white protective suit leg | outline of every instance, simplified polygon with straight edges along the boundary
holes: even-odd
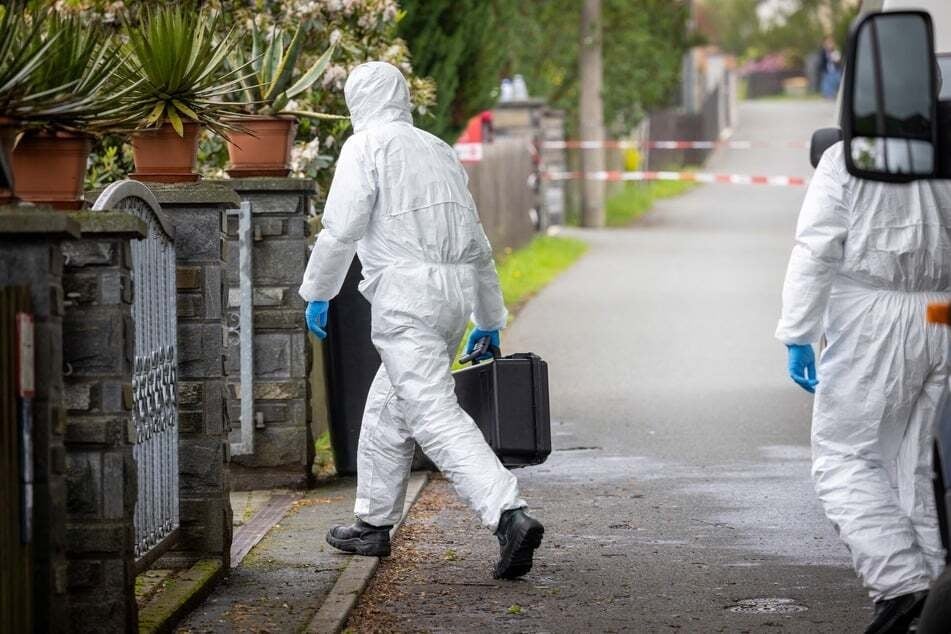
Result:
[[[384,365],[374,384],[364,420],[367,430],[361,434],[358,464],[358,490],[355,513],[361,520],[374,525],[393,524],[399,516],[413,454],[412,437],[453,485],[459,495],[476,511],[484,525],[494,532],[503,511],[526,506],[519,496],[516,477],[503,467],[473,421],[458,404],[450,371],[451,359],[464,332],[472,304],[474,271],[468,266],[423,265],[408,271],[391,271],[383,275],[372,300],[372,338]],[[392,396],[382,383],[387,377],[393,387]],[[378,409],[381,413],[375,422],[371,420]]]
[[[901,443],[896,463],[899,501],[902,509],[910,519],[919,546],[925,559],[932,581],[938,578],[945,568],[944,550],[941,541],[933,484],[933,433],[938,414],[942,413],[948,390],[948,372],[943,368],[936,371],[929,376],[915,404],[906,434]]]
[[[948,338],[943,332],[924,323],[925,306],[943,295],[858,289],[833,293],[830,303],[830,344],[821,357],[818,370],[820,380],[814,410],[812,436],[815,486],[826,512],[850,550],[856,570],[874,600],[887,599],[927,589],[944,564],[931,485],[931,435],[936,416],[948,390],[947,359]]]
[[[359,438],[357,462],[358,476],[356,515],[366,522],[378,526],[388,526],[396,524],[402,515],[406,491],[415,451],[415,443],[403,420],[398,403],[385,366],[381,365],[371,385],[367,399]]]

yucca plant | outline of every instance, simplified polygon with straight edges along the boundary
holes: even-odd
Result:
[[[43,96],[30,93],[30,82],[33,75],[56,40],[56,37],[43,38],[44,15],[38,15],[29,21],[21,3],[15,2],[7,6],[0,5],[0,116],[15,118],[36,112],[39,107]]]
[[[291,37],[284,31],[274,26],[267,35],[255,25],[251,29],[251,51],[246,51],[237,46],[230,58],[232,68],[238,69],[249,67],[254,72],[241,80],[245,102],[245,111],[251,114],[267,116],[286,114],[321,119],[344,119],[342,116],[287,108],[291,100],[310,89],[326,70],[334,52],[334,47],[330,46],[304,73],[294,80],[305,37],[305,27],[298,26]]]
[[[45,20],[42,37],[28,45],[42,53],[27,83],[27,96],[19,114],[28,128],[59,129],[87,132],[108,128],[122,113],[121,99],[125,93],[135,88],[136,84],[122,85],[117,82],[116,70],[121,61],[120,50],[109,33],[99,26],[81,22],[78,17],[53,14]]]
[[[141,128],[160,127],[167,121],[180,136],[184,136],[184,121],[193,121],[222,136],[241,128],[234,120],[243,113],[241,103],[227,100],[240,95],[247,70],[246,66],[227,68],[226,59],[236,46],[235,30],[231,29],[220,40],[213,39],[219,18],[188,10],[174,4],[156,9],[146,9],[139,24],[127,27],[127,57],[118,74],[127,85],[135,85],[121,97],[124,120],[134,122]]]

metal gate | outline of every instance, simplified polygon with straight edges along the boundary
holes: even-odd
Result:
[[[104,190],[93,206],[93,210],[120,210],[132,213],[148,226],[148,238],[131,242],[134,340],[133,408],[134,440],[133,454],[137,469],[138,493],[134,519],[135,537],[135,555],[138,567],[142,568],[166,551],[173,544],[179,525],[179,497],[177,385],[176,262],[173,233],[151,191],[138,181],[119,181]]]

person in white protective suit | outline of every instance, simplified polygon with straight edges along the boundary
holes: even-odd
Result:
[[[902,185],[859,179],[846,172],[841,141],[825,152],[810,184],[800,213],[796,238],[783,288],[783,310],[775,336],[789,347],[789,370],[793,379],[809,391],[816,390],[812,429],[814,485],[827,515],[852,554],[854,567],[875,602],[875,619],[867,632],[904,631],[921,607],[930,584],[945,567],[931,480],[932,428],[948,394],[949,329],[926,325],[925,316],[928,302],[951,300],[951,181],[921,180]],[[811,347],[824,333],[827,343],[816,372]]]
[[[459,407],[450,370],[452,358],[472,316],[478,336],[489,336],[495,344],[507,318],[490,245],[467,187],[467,175],[451,147],[432,135],[413,126],[408,86],[399,70],[388,63],[372,62],[355,67],[346,82],[345,95],[354,131],[341,150],[322,219],[323,223],[299,292],[308,303],[307,325],[320,337],[326,324],[327,302],[338,294],[356,252],[362,264],[364,278],[359,288],[371,305],[371,336],[383,362],[369,390],[359,441],[355,525],[334,527],[327,536],[328,543],[344,551],[384,557],[390,553],[389,530],[400,518],[416,442],[501,542],[501,556],[494,575],[507,579],[528,573],[543,534],[542,524],[525,513],[516,478],[502,466],[471,418]]]

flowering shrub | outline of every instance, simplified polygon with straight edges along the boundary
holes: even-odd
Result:
[[[397,0],[286,0],[250,3],[242,0],[211,0],[209,4],[219,8],[239,26],[250,27],[252,23],[264,28],[275,25],[291,29],[300,24],[311,24],[311,29],[300,63],[306,68],[330,45],[334,45],[336,52],[320,81],[310,90],[298,96],[287,108],[339,114],[347,114],[343,93],[344,83],[351,70],[361,63],[372,60],[386,61],[400,68],[408,79],[416,113],[424,117],[437,97],[432,80],[414,76],[407,46],[395,33],[401,14]],[[335,160],[342,142],[349,134],[349,122],[338,122],[302,120],[299,127],[298,141],[292,153],[292,167],[295,175],[316,178],[325,186],[330,176],[327,169]]]

